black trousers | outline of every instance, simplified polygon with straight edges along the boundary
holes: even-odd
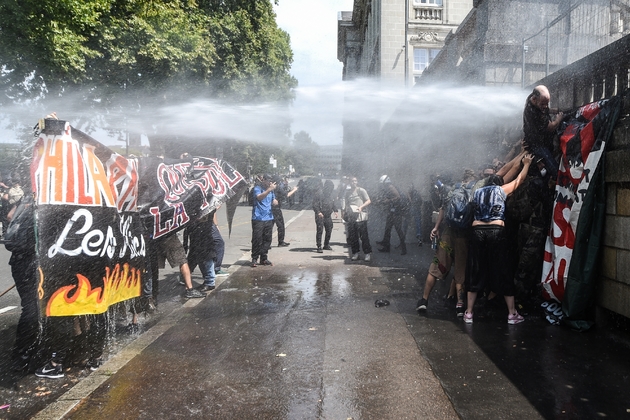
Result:
[[[11,271],[21,302],[22,311],[17,326],[15,344],[13,350],[13,357],[15,361],[23,364],[28,362],[32,356],[34,356],[39,335],[39,306],[37,292],[38,281],[37,274],[37,264],[34,253],[24,253],[22,254],[14,253],[10,261],[11,267]]]
[[[349,245],[351,246],[352,252],[354,254],[358,253],[360,249],[360,244],[363,249],[363,254],[368,254],[372,252],[368,234],[367,221],[361,222],[347,222],[347,232]]]
[[[264,221],[260,221],[252,220],[252,251],[251,255],[252,259],[258,259],[259,256],[261,261],[267,260],[268,252],[271,246],[274,220]]]
[[[272,213],[274,217],[274,222],[277,227],[278,233],[278,244],[284,242],[285,236],[285,224],[282,211],[283,210],[279,207],[272,208]]]
[[[322,244],[321,237],[322,239],[322,234],[325,228],[325,232],[324,246],[328,246],[330,241],[333,225],[332,219],[330,215],[320,218],[315,214],[316,230],[316,242],[318,249]]]
[[[390,245],[391,235],[392,228],[395,228],[399,238],[401,246],[401,251],[406,251],[405,237],[405,233],[402,228],[403,215],[401,211],[397,210],[395,211],[390,211],[387,216],[384,233],[383,240],[383,247],[388,250],[390,249]]]

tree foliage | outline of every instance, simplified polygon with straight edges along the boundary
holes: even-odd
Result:
[[[228,99],[233,101],[290,100],[297,81],[289,74],[292,56],[288,34],[277,27],[271,2],[267,0],[197,0],[49,0],[0,0],[0,88],[4,94],[0,98],[0,103],[30,102],[39,99],[78,94],[83,107],[100,107],[107,110],[129,101],[137,107],[149,106],[157,102],[170,103],[196,96]]]

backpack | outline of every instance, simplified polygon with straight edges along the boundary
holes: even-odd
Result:
[[[470,227],[473,221],[474,209],[471,201],[472,199],[472,188],[476,181],[472,181],[465,185],[461,183],[456,184],[453,189],[449,192],[447,205],[446,205],[444,218],[449,226],[455,228],[466,229]]]
[[[31,196],[25,196],[18,205],[11,221],[4,236],[4,240],[5,248],[11,252],[20,252],[35,251],[34,215],[33,202]]]

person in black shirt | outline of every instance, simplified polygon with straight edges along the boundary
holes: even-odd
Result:
[[[333,223],[331,215],[333,212],[337,213],[334,196],[333,198],[334,185],[331,180],[326,180],[324,184],[323,189],[319,188],[316,192],[313,199],[313,208],[315,215],[316,229],[316,236],[317,252],[322,254],[322,234],[325,228],[325,236],[323,250],[332,250],[329,244],[333,227]]]
[[[553,179],[557,177],[558,165],[553,153],[556,131],[563,118],[563,113],[553,110],[556,115],[551,117],[549,108],[550,96],[548,89],[542,85],[538,85],[527,98],[523,115],[523,130],[524,134],[523,145],[526,151],[530,152],[536,157],[535,161],[543,160],[542,161]]]

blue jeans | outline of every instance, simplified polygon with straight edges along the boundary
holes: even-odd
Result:
[[[214,259],[210,259],[209,261],[205,261],[198,263],[199,268],[201,272],[204,282],[203,284],[207,286],[215,286],[215,281],[216,277],[214,265]]]

